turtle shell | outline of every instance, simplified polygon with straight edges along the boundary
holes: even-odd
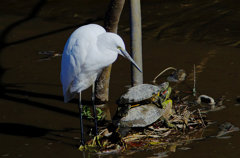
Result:
[[[140,106],[130,109],[128,112],[126,116],[121,118],[120,122],[120,126],[123,127],[145,127],[153,123],[160,118],[163,114],[164,110],[157,107],[156,105],[152,104],[147,104],[145,105]]]
[[[154,95],[155,95],[162,90],[166,90],[164,89],[168,88],[169,84],[168,82],[165,82],[160,85],[159,86],[150,84],[142,84],[129,88],[127,92],[121,96],[118,103],[121,105],[126,104],[131,104],[138,103],[145,100],[149,99]]]

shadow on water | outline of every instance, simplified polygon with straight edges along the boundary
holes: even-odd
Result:
[[[80,24],[69,26],[59,29],[41,34],[26,38],[17,41],[6,43],[6,38],[11,31],[15,28],[22,24],[23,23],[28,21],[36,17],[39,12],[44,5],[46,4],[47,0],[40,0],[35,6],[29,14],[28,16],[11,24],[4,30],[2,32],[0,36],[0,51],[1,53],[2,49],[6,47],[11,45],[18,44],[28,41],[32,40],[46,36],[54,34],[71,29],[79,27],[83,25],[90,24],[88,23],[93,23],[98,21],[103,20],[103,17],[98,17],[94,19],[88,19],[84,22]]]
[[[1,53],[3,49],[9,45],[10,44],[6,43],[6,39],[8,35],[13,29],[17,27],[23,23],[28,21],[34,18],[45,4],[48,1],[46,0],[40,0],[33,8],[31,12],[24,18],[13,23],[6,27],[7,28],[3,30],[0,36],[0,53]],[[0,81],[1,95],[3,94],[6,88],[6,84],[5,86],[2,81],[2,77],[4,73],[7,70],[3,69],[0,65]]]
[[[21,124],[13,123],[0,123],[0,133],[3,134],[19,136],[32,137],[40,137],[45,135],[51,131],[50,129],[36,127],[34,126]]]
[[[11,84],[12,85],[6,84],[2,81],[2,78],[4,74],[7,70],[2,67],[2,65],[0,65],[0,98],[3,99],[12,101],[44,109],[75,117],[78,117],[78,113],[67,110],[38,102],[36,101],[32,101],[27,98],[25,98],[26,96],[38,98],[43,98],[55,100],[63,101],[63,97],[61,96],[54,95],[43,93],[32,92],[19,89],[16,89],[19,86]],[[82,23],[77,25],[74,25],[66,27],[52,31],[41,34],[26,38],[16,41],[10,42],[6,42],[7,37],[12,30],[13,30],[22,24],[35,18],[37,15],[47,2],[47,0],[41,0],[37,2],[37,3],[33,8],[31,12],[25,17],[11,24],[4,29],[0,35],[0,54],[3,50],[3,49],[11,45],[19,44],[25,42],[43,37],[54,34],[71,29],[76,28],[80,26],[99,21],[103,19],[102,17],[99,17],[95,19],[89,19]],[[87,105],[91,104],[89,101],[83,100],[83,104]],[[77,104],[79,102],[75,99],[76,100],[70,101]],[[11,95],[20,95],[20,97],[16,97]]]
[[[47,36],[61,32],[75,28],[77,28],[81,26],[96,22],[104,19],[100,17],[99,18],[93,19],[89,19],[87,20],[83,23],[76,25],[69,26],[59,29],[52,31],[37,35],[23,39],[16,41],[7,43],[5,46],[14,45],[14,44],[18,44],[32,40]]]
[[[1,35],[0,36],[0,49],[1,49],[0,51],[5,47],[9,44],[7,43],[6,42],[6,38],[11,31],[15,28],[22,24],[23,23],[28,21],[36,17],[36,16],[41,9],[45,4],[48,1],[46,0],[40,0],[33,8],[32,10],[26,17],[11,24],[4,30],[3,31]]]
[[[30,97],[41,98],[52,99],[56,100],[63,101],[63,97],[61,96],[54,95],[43,93],[32,92],[24,90],[16,89],[5,89],[5,94],[18,94],[24,96]]]
[[[23,90],[15,89],[5,89],[5,93],[1,94],[0,98],[7,100],[13,101],[15,102],[22,103],[25,105],[33,106],[36,107],[50,111],[56,112],[62,114],[75,117],[79,117],[79,113],[57,107],[56,107],[38,102],[36,101],[29,100],[28,97],[42,98],[51,99],[62,101],[63,101],[63,97],[61,96],[53,95],[42,93],[31,92]],[[91,101],[86,100],[82,100],[83,105],[91,105]],[[70,102],[78,105],[78,100],[76,99],[74,99]],[[13,94],[22,96],[21,97],[17,97],[11,96],[11,95],[15,95]],[[10,95],[8,94],[12,94]]]
[[[60,142],[66,145],[75,146],[76,146],[76,142],[73,141],[78,141],[77,139],[75,140],[71,137],[70,136],[66,136],[63,134],[61,133],[79,133],[79,129],[73,128],[67,128],[60,130],[56,130],[45,128],[29,125],[14,123],[10,123],[6,122],[4,123],[0,123],[0,134],[2,134],[16,136],[31,138],[38,138],[45,139],[50,141],[59,142],[60,139],[62,141]],[[64,137],[64,141],[63,139]]]
[[[41,103],[34,101],[29,100],[24,98],[19,98],[11,96],[4,94],[1,97],[1,98],[12,101],[25,104],[26,105],[27,105],[31,106],[36,107],[47,110],[60,113],[61,114],[67,115],[70,116],[77,117],[80,115],[76,112],[73,112],[69,110],[61,109],[63,108],[56,107],[49,105]]]

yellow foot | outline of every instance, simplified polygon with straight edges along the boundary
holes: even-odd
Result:
[[[81,151],[84,151],[85,150],[85,146],[84,145],[80,145],[78,149]]]
[[[90,151],[94,152],[94,151],[96,152],[98,148],[101,148],[102,147],[101,142],[101,140],[102,136],[100,135],[96,136],[92,139],[92,140],[88,142],[84,145],[80,145],[79,149],[80,151],[84,151],[88,150],[86,151]]]

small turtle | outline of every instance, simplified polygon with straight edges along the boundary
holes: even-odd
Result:
[[[127,93],[123,94],[120,98],[118,102],[119,105],[131,105],[138,104],[156,103],[160,102],[160,104],[166,100],[169,96],[171,92],[171,89],[168,82],[165,82],[159,85],[146,84],[142,84],[132,87],[129,89],[128,89]]]

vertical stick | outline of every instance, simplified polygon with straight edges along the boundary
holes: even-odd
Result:
[[[142,41],[141,22],[141,13],[140,0],[130,0],[131,20],[131,50],[132,56],[134,60],[140,68],[140,69],[144,70],[142,68]],[[133,86],[144,83],[143,82],[143,73],[139,72],[132,64],[132,84]]]
[[[196,76],[195,63],[194,65],[194,70],[193,75],[194,73],[194,79],[193,92],[193,96],[196,96]]]

